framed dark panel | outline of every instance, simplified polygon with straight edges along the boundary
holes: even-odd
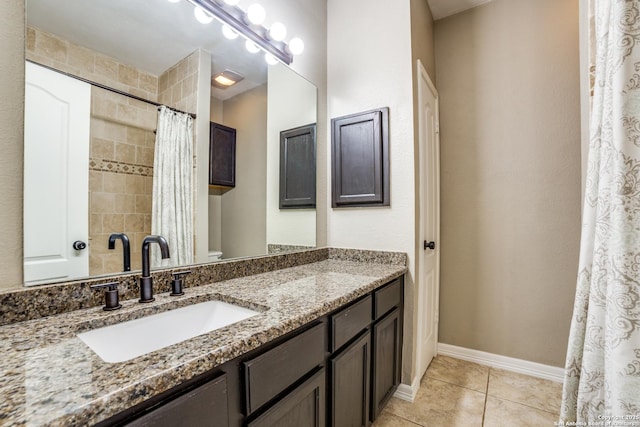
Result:
[[[209,185],[228,187],[235,187],[236,141],[236,129],[212,122],[210,124]]]
[[[280,190],[279,205],[280,209],[312,208],[316,206],[316,124],[308,125],[280,132]]]
[[[332,204],[333,208],[360,206],[390,206],[389,153],[389,140],[388,123],[389,109],[386,107],[365,112],[332,119]]]

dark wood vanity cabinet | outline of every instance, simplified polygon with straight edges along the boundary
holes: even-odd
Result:
[[[355,341],[331,358],[330,363],[331,386],[329,406],[331,425],[336,427],[347,426],[369,426],[370,378],[371,338],[368,328],[358,335]]]
[[[375,420],[395,391],[400,383],[401,377],[401,364],[403,313],[403,288],[402,277],[383,287],[374,292],[374,322],[372,326],[372,380],[371,403],[371,421]]]
[[[325,394],[326,390],[325,379],[326,374],[324,368],[319,368],[314,375],[297,387],[276,403],[265,412],[253,420],[247,423],[247,427],[273,427],[277,426],[306,427],[324,427],[326,424],[325,419],[326,413]]]
[[[372,382],[371,405],[371,420],[375,420],[395,391],[400,382],[402,329],[401,325],[402,321],[400,317],[401,310],[398,307],[382,319],[374,324],[372,330],[373,347],[372,356]]]
[[[192,427],[228,427],[228,410],[226,376],[223,375],[219,378],[211,381],[190,391],[150,412],[126,425],[132,427],[154,426],[161,427],[175,427],[179,426]]]
[[[369,426],[377,417],[395,391],[400,381],[402,337],[403,281],[401,277],[343,307],[240,357],[98,424],[102,426],[125,425],[129,426],[296,427],[348,427]]]
[[[215,187],[235,187],[236,153],[236,129],[225,126],[211,121],[210,127],[209,164],[209,185]]]

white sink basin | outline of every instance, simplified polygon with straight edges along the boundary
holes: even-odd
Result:
[[[258,314],[259,312],[238,306],[219,301],[208,301],[113,325],[78,334],[77,336],[105,361],[111,363],[127,361],[134,358],[240,321]]]

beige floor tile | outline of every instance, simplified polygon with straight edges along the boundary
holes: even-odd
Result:
[[[451,427],[459,426],[470,427],[482,425],[485,395],[482,393],[427,377],[422,382],[414,403],[392,398],[387,407],[388,412],[423,426],[432,427],[442,426]]]
[[[562,384],[521,374],[491,368],[489,376],[488,395],[513,402],[522,404],[551,413],[559,414],[562,394]]]
[[[439,380],[481,392],[485,394],[487,385],[489,371],[489,367],[484,366],[474,363],[444,356],[437,356],[432,361],[426,373],[427,377]]]
[[[373,424],[372,423],[371,427],[420,427],[420,425],[400,417],[392,414],[387,411],[383,411]]]
[[[558,421],[558,415],[543,411],[523,405],[496,398],[488,395],[487,399],[483,427],[490,427],[516,426],[523,427],[542,427],[546,426],[553,427],[554,423]]]

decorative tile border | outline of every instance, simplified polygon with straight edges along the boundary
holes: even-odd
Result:
[[[153,166],[147,166],[130,163],[113,161],[113,160],[96,159],[90,158],[89,163],[89,170],[108,172],[123,174],[136,175],[151,177],[153,176]]]

